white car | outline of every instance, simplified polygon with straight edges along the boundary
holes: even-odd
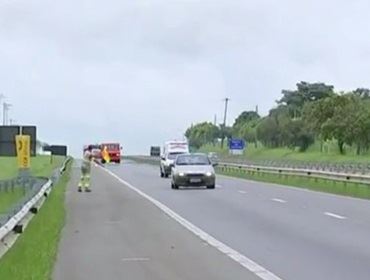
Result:
[[[163,179],[163,177],[168,178],[171,174],[172,168],[174,165],[174,163],[178,155],[185,154],[183,153],[170,153],[161,157],[160,166],[160,175]]]

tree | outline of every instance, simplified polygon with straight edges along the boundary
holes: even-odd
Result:
[[[237,136],[243,139],[247,142],[254,143],[256,147],[257,145],[257,127],[259,123],[259,119],[257,121],[257,119],[243,124],[238,130],[238,132]]]
[[[305,107],[303,119],[309,128],[324,140],[335,139],[338,143],[338,149],[342,155],[344,152],[344,144],[352,145],[355,139],[354,126],[361,103],[360,99],[352,94],[344,94],[342,95],[338,95],[318,101]]]
[[[244,125],[246,123],[251,122],[255,120],[260,119],[260,117],[258,113],[254,111],[244,111],[237,117],[233,125],[233,127],[236,127]]]
[[[354,95],[355,95],[363,99],[370,99],[370,89],[364,88],[357,88],[354,92],[353,90]]]
[[[262,142],[264,146],[271,147],[278,147],[280,143],[280,134],[279,127],[277,123],[275,118],[269,116],[264,118],[263,118],[257,127],[256,131],[257,139]]]
[[[289,121],[285,123],[281,129],[282,131],[282,137],[284,140],[286,145],[294,150],[297,146],[301,152],[306,151],[310,145],[314,143],[314,137],[305,126],[305,124],[303,120],[289,120]]]
[[[220,135],[220,130],[218,127],[211,123],[207,122],[203,122],[195,125],[188,128],[185,134],[189,142],[189,145],[197,149],[198,149],[202,146],[209,143],[214,143],[215,139],[216,139],[221,136]]]
[[[302,110],[305,104],[327,98],[334,95],[334,87],[330,85],[327,85],[323,83],[313,83],[301,82],[297,84],[297,90],[282,90],[283,97],[276,102],[280,105],[284,105],[287,106],[289,113],[292,118],[296,118],[301,116]]]

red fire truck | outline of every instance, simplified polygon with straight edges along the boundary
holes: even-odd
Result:
[[[103,152],[104,147],[107,147],[108,152],[110,157],[110,161],[112,162],[119,163],[121,162],[121,152],[122,148],[120,144],[118,143],[102,143],[101,145],[101,149]]]

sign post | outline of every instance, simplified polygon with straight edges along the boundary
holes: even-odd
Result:
[[[28,177],[29,175],[29,171],[31,163],[30,164],[31,148],[31,137],[28,135],[23,135],[22,132],[22,128],[21,131],[19,135],[16,135],[16,141],[17,159],[19,171],[19,175],[22,177]]]
[[[229,142],[229,148],[230,154],[237,155],[242,155],[246,145],[245,141],[242,139],[230,139]]]

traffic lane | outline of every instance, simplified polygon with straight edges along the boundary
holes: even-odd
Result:
[[[151,203],[120,183],[110,175],[98,168],[94,168],[92,174],[92,193],[76,193],[76,187],[78,180],[78,170],[75,169],[66,197],[67,209],[67,223],[63,233],[53,279],[59,280],[70,279],[78,280],[91,279],[169,279],[245,279],[256,280],[256,276],[228,257],[202,241],[166,215]]]
[[[170,189],[170,180],[160,179],[158,173],[158,167],[128,162],[122,166],[113,166],[109,168],[114,172],[145,192],[157,199],[196,225],[223,242],[259,263],[271,271],[286,279],[327,279],[328,275],[336,279],[348,279],[353,277],[357,279],[367,279],[370,272],[367,264],[370,257],[369,238],[370,230],[362,228],[354,228],[346,223],[332,219],[320,213],[301,208],[295,208],[288,203],[280,204],[266,198],[264,193],[258,192],[264,187],[259,185],[255,191],[256,195],[250,195],[240,194],[235,187],[229,187],[229,181],[234,182],[234,178],[226,178],[221,187],[214,190],[194,190],[174,191]],[[254,182],[243,181],[249,184],[253,185]],[[268,189],[277,187],[268,185]],[[285,189],[279,186],[279,192]],[[237,188],[244,188],[240,183]]]
[[[292,205],[292,207],[300,208],[319,213],[332,212],[349,219],[351,223],[369,228],[370,222],[370,200],[361,199],[341,196],[292,187],[291,187],[252,181],[224,176],[218,176],[218,183],[222,185],[227,183],[228,189],[241,189],[252,195],[260,196],[262,198],[267,198],[274,197]],[[363,186],[359,186],[361,189]]]
[[[217,176],[217,191],[221,190],[223,195],[227,194],[227,198],[234,202],[241,204],[245,207],[252,205],[253,209],[257,207],[277,209],[276,215],[280,215],[285,219],[288,215],[292,221],[301,227],[307,227],[306,232],[316,227],[311,227],[310,220],[314,224],[326,224],[331,227],[324,232],[331,238],[332,232],[343,231],[341,223],[327,223],[329,218],[343,218],[347,220],[344,225],[348,228],[352,229],[351,227],[357,228],[367,236],[370,229],[370,221],[368,222],[370,210],[370,205],[369,201],[331,195],[323,193],[302,190],[295,188],[244,180],[230,177]],[[127,176],[131,176],[140,183],[145,183],[150,180],[155,180],[159,184],[163,184],[164,180],[156,176],[157,171],[156,168],[149,165],[140,165],[140,168],[136,168],[134,163],[134,167],[131,171],[130,165],[122,171],[129,171]],[[147,190],[154,195],[158,192],[162,192],[163,188],[151,188]],[[245,205],[245,200],[251,200],[248,205]],[[164,186],[163,186],[171,195],[173,193]],[[348,233],[352,236],[352,230]],[[350,242],[354,238],[350,237]],[[346,216],[339,216],[341,214]]]

